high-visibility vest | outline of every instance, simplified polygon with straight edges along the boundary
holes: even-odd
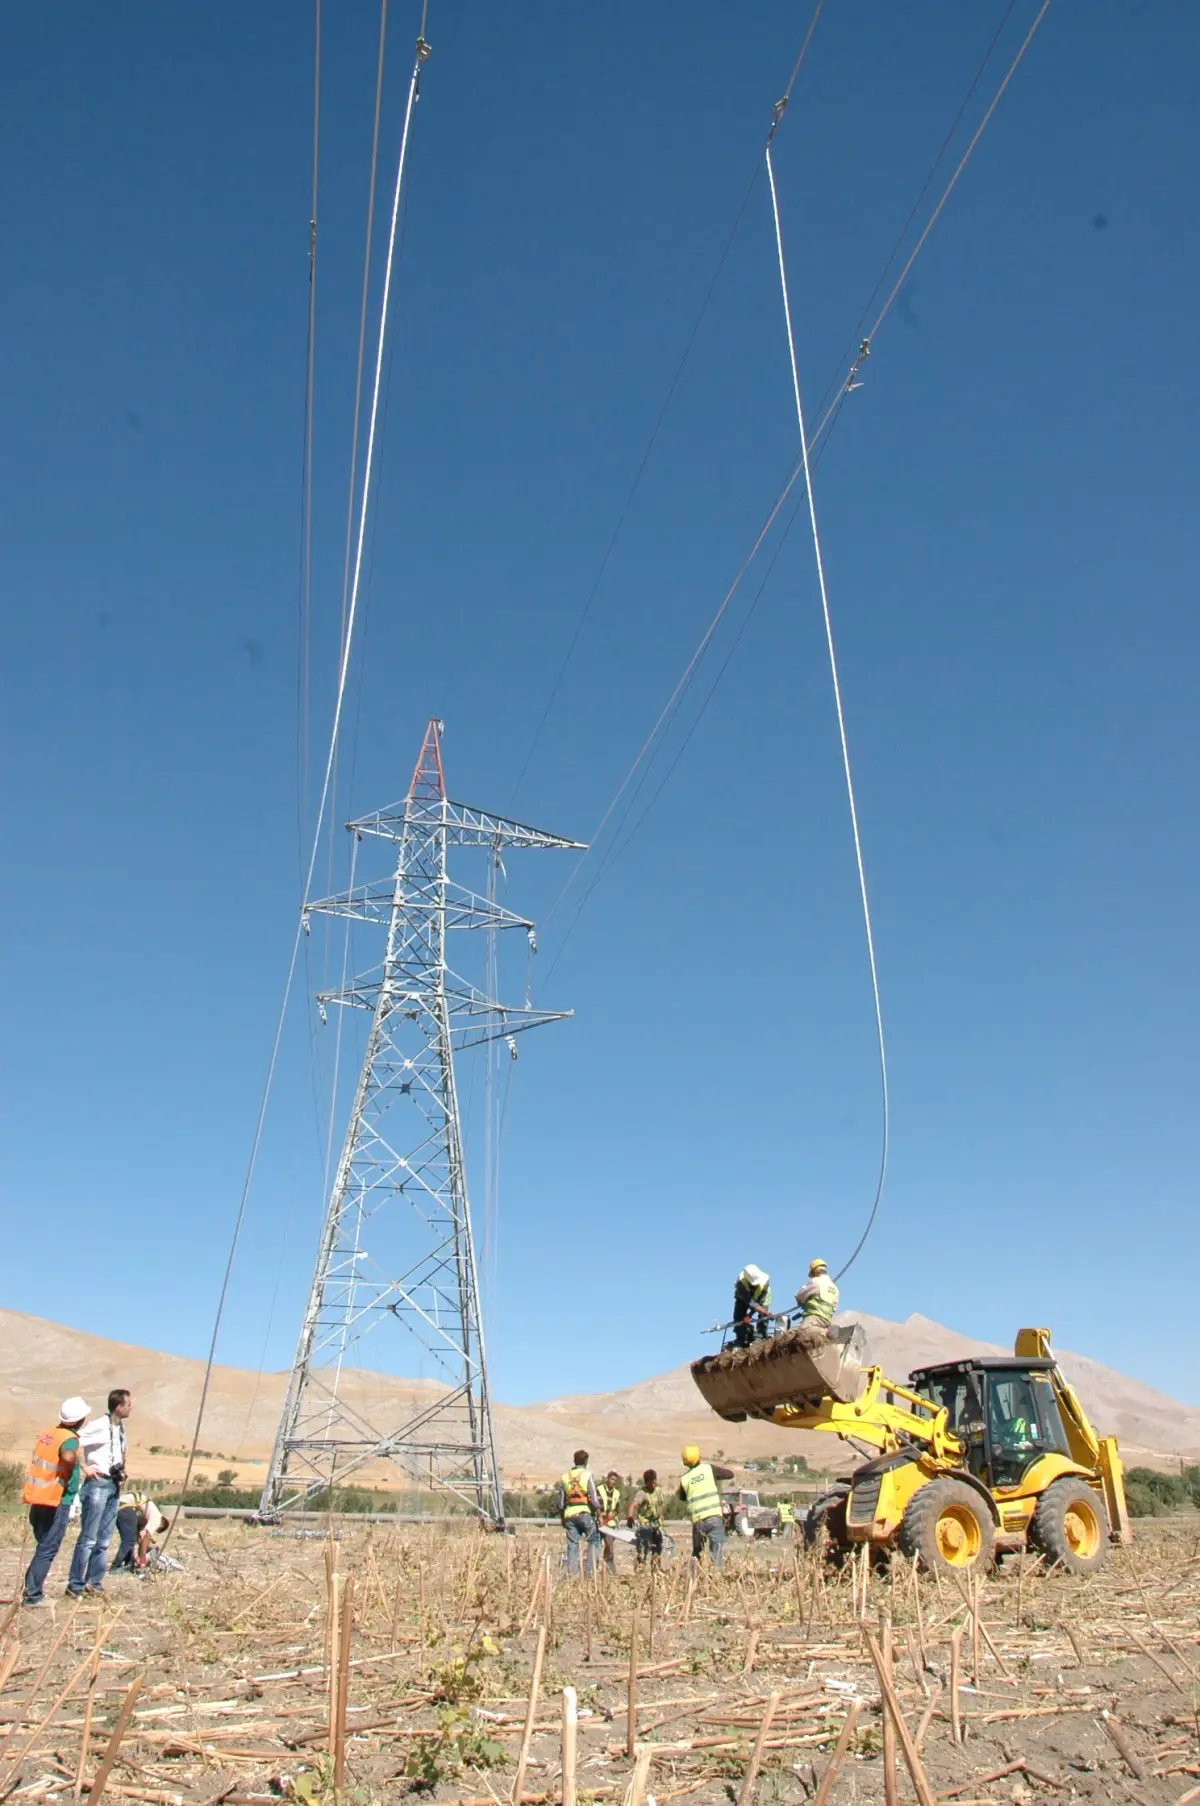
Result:
[[[596,1489],[603,1519],[608,1522],[615,1516],[621,1497],[620,1487],[610,1486],[602,1482],[597,1484]]]
[[[721,1500],[716,1480],[710,1462],[701,1462],[695,1466],[685,1471],[681,1480],[681,1486],[691,1521],[695,1523],[703,1520],[722,1516]]]
[[[748,1305],[756,1304],[766,1311],[770,1308],[770,1286],[768,1280],[755,1285],[739,1277],[735,1290],[735,1318],[739,1319],[744,1315]]]
[[[794,1513],[792,1505],[789,1502],[781,1501],[778,1508],[780,1524],[787,1525],[794,1522]]]
[[[827,1326],[831,1324],[838,1305],[839,1293],[836,1283],[826,1273],[812,1277],[808,1284],[814,1289],[802,1306],[803,1321],[818,1321]]]
[[[562,1476],[561,1483],[563,1490],[564,1503],[562,1515],[564,1519],[590,1512],[592,1508],[589,1496],[589,1489],[592,1485],[590,1471],[585,1468],[576,1467],[569,1470]]]
[[[61,1501],[71,1474],[71,1467],[63,1461],[62,1446],[66,1440],[77,1438],[77,1432],[60,1425],[42,1431],[37,1439],[26,1473],[21,1497],[24,1504],[57,1507]]]
[[[634,1522],[644,1527],[658,1527],[661,1522],[663,1504],[661,1492],[657,1488],[651,1491],[640,1491],[634,1503]]]

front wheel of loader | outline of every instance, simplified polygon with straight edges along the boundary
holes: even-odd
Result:
[[[986,1506],[971,1487],[952,1478],[930,1480],[913,1495],[905,1511],[897,1540],[904,1555],[918,1558],[924,1568],[932,1572],[961,1573],[977,1567],[989,1567],[995,1555],[995,1527]]]
[[[1029,1529],[1029,1543],[1044,1556],[1048,1565],[1057,1565],[1074,1574],[1090,1573],[1102,1567],[1107,1559],[1109,1530],[1106,1512],[1098,1494],[1083,1479],[1067,1476],[1052,1483],[1038,1500]]]

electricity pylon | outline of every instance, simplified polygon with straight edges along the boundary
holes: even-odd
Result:
[[[310,1292],[261,1504],[262,1515],[273,1515],[390,1458],[415,1479],[458,1496],[489,1521],[503,1520],[454,1066],[454,1052],[503,1037],[515,1054],[515,1033],[570,1014],[503,1005],[458,976],[445,962],[448,929],[524,929],[534,947],[533,924],[449,880],[446,855],[449,847],[483,848],[492,862],[503,848],[578,848],[579,844],[446,799],[441,756],[442,723],[430,721],[404,802],[347,825],[359,840],[374,835],[397,843],[394,874],[308,906],[311,911],[384,926],[387,942],[381,966],[317,1000],[372,1012],[365,1054],[330,1195]],[[362,1373],[362,1343],[370,1337],[375,1358],[370,1376]]]

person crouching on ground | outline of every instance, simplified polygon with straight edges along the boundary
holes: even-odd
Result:
[[[556,1509],[563,1524],[566,1540],[565,1555],[568,1575],[578,1575],[580,1571],[580,1544],[584,1543],[583,1572],[586,1577],[592,1573],[597,1549],[602,1540],[597,1526],[600,1513],[599,1498],[588,1465],[588,1451],[576,1449],[572,1466],[562,1477],[556,1490]]]
[[[654,1568],[660,1565],[663,1548],[662,1518],[666,1503],[657,1485],[657,1472],[651,1469],[643,1472],[641,1486],[635,1493],[629,1507],[627,1523],[634,1530],[637,1565],[642,1565],[649,1559]]]
[[[77,1598],[85,1593],[102,1595],[109,1547],[119,1507],[120,1491],[125,1478],[126,1433],[125,1422],[131,1412],[131,1395],[127,1389],[115,1389],[109,1393],[107,1414],[85,1423],[80,1433],[80,1452],[86,1466],[81,1491],[81,1520],[67,1585],[67,1595]]]
[[[57,1425],[40,1433],[28,1466],[21,1497],[29,1509],[29,1523],[37,1548],[24,1578],[23,1603],[30,1606],[43,1604],[45,1580],[64,1538],[82,1472],[78,1459],[80,1429],[89,1415],[89,1406],[78,1396],[63,1400]]]

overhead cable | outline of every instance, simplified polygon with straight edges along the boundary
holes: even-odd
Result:
[[[510,807],[514,804],[530,768],[586,625],[617,543],[649,463],[739,230],[761,169],[757,154],[752,173],[712,276],[673,373],[654,424],[576,622],[510,796]],[[809,48],[825,0],[817,0],[777,111],[786,107]]]
[[[365,459],[363,469],[352,581],[338,665],[336,696],[321,792],[296,928],[281,1002],[224,1273],[202,1385],[197,1418],[181,1492],[185,1498],[192,1473],[210,1387],[220,1329],[259,1151],[305,925],[305,916],[329,801],[338,747],[357,609],[367,517],[369,511],[379,405],[399,211],[414,111],[419,92],[420,75],[430,48],[424,36],[427,4],[423,7],[421,32],[417,40],[405,111],[394,186],[381,299]]]
[[[791,376],[813,548],[855,856],[876,1026],[882,1111],[881,1153],[875,1193],[866,1226],[858,1243],[836,1277],[840,1277],[855,1261],[873,1226],[882,1197],[886,1176],[890,1122],[886,1047],[879,979],[860,827],[826,577],[820,539],[796,353],[778,197],[770,141],[764,154],[770,194]]]
[[[587,850],[579,856],[549,913],[547,923],[563,912],[563,904],[583,864],[599,850],[598,843],[630,783],[658,743],[659,734],[670,724],[708,651],[714,634],[790,493],[804,473],[804,457],[798,456],[775,498],[749,552],[700,639],[681,676],[592,833]],[[926,240],[1024,54],[1050,2],[1044,0],[1038,14],[1009,65],[976,131],[940,196],[912,254],[906,262],[900,282],[895,284],[874,320],[870,333],[873,337],[891,307]],[[814,470],[849,389],[849,377],[839,372],[825,393],[827,397],[836,383],[838,392],[809,436],[807,450]],[[875,285],[855,334],[855,340],[881,287],[944,154],[945,142],[910,212],[904,228]],[[603,854],[601,870],[579,903],[572,905],[573,920],[541,982],[546,984],[578,919],[582,906],[613,862],[610,849]],[[1016,0],[1012,0],[968,89],[946,140],[951,139],[988,62]],[[782,118],[780,103],[776,103],[772,134]],[[860,341],[859,358],[865,355]]]

